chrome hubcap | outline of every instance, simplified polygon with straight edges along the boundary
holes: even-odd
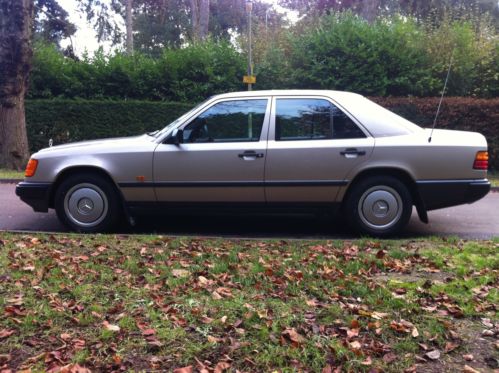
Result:
[[[358,211],[361,221],[372,229],[385,229],[391,227],[399,221],[403,211],[403,205],[401,197],[396,190],[387,186],[375,186],[364,192],[360,199],[358,207]]]
[[[65,213],[72,222],[83,227],[91,227],[97,225],[105,218],[108,208],[108,201],[104,193],[100,188],[92,184],[84,183],[73,186],[66,194],[64,201],[64,205]]]

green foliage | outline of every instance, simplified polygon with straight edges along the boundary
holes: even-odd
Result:
[[[295,28],[294,32],[284,34],[268,48],[257,68],[257,74],[264,77],[262,86],[310,88],[347,90],[365,94],[382,96],[393,95],[438,96],[441,92],[452,53],[453,61],[447,95],[491,97],[497,96],[499,84],[498,59],[499,43],[492,27],[485,24],[476,30],[470,22],[454,21],[449,18],[445,19],[437,26],[427,23],[419,24],[414,19],[397,17],[380,18],[371,25],[361,17],[348,12],[328,15]]]
[[[36,44],[29,94],[28,98],[52,98],[57,97],[95,99],[141,99],[185,101],[194,101],[203,99],[210,95],[231,90],[239,90],[244,88],[241,80],[244,69],[244,57],[227,42],[208,42],[196,44],[180,49],[165,49],[160,57],[154,58],[138,53],[128,56],[120,53],[108,56],[99,51],[93,58],[86,56],[80,61],[64,57],[52,45]]]
[[[242,77],[245,66],[244,57],[240,54],[227,42],[211,42],[198,43],[186,48],[166,50],[159,62],[163,76],[168,76],[169,89],[166,93],[166,97],[180,101],[200,101],[213,94],[243,89]]]
[[[446,18],[437,25],[430,21],[419,23],[415,19],[395,16],[380,18],[371,25],[360,16],[347,12],[323,16],[313,21],[308,19],[287,30],[267,30],[261,27],[256,29],[255,44],[255,71],[257,78],[255,89],[308,88],[347,90],[369,95],[384,96],[437,96],[441,93],[451,55],[453,62],[446,96],[497,97],[499,87],[499,44],[495,29],[485,21],[478,27],[471,22]],[[194,102],[216,93],[245,89],[241,79],[247,69],[245,52],[224,41],[218,42],[211,40],[178,48],[167,48],[155,51],[157,58],[138,53],[130,57],[120,53],[109,55],[99,52],[93,57],[86,56],[81,60],[66,58],[53,47],[42,44],[36,44],[29,98],[137,99]]]
[[[371,25],[359,17],[348,13],[323,17],[319,26],[302,35],[295,37],[295,53],[292,57],[293,71],[293,81],[314,88],[348,90],[366,94],[387,95],[421,94],[423,89],[421,82],[425,74],[426,56],[421,53],[422,35],[411,20],[405,21],[395,18],[388,21],[380,20]]]
[[[37,151],[48,146],[48,142],[51,137],[56,144],[92,139],[136,135],[162,128],[192,107],[192,105],[181,103],[161,102],[93,100],[27,100],[26,105],[26,114],[27,128],[30,147],[32,152]]]

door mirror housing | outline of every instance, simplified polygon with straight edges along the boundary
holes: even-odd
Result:
[[[183,143],[183,130],[181,129],[174,129],[171,133],[167,138],[165,142],[165,143],[170,144],[178,145],[182,143]]]

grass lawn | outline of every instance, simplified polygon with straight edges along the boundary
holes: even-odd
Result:
[[[228,240],[173,238],[157,236],[83,235],[31,235],[0,233],[0,369],[43,371],[64,367],[78,371],[139,371],[184,369],[177,372],[270,371],[290,371],[331,372],[338,368],[348,371],[461,371],[465,365],[484,372],[497,368],[497,345],[499,290],[499,241],[464,241],[457,239],[439,239],[394,241],[362,240],[351,242],[340,241]]]
[[[492,186],[495,187],[499,187],[499,173],[497,172],[489,172],[488,174],[488,178],[490,181]]]
[[[0,169],[0,179],[23,179],[24,177],[24,171],[16,171],[4,169]]]

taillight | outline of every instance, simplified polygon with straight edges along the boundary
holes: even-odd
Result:
[[[25,177],[30,177],[34,176],[35,173],[37,168],[38,162],[38,160],[34,159],[30,159],[26,167],[25,172]]]
[[[477,152],[473,166],[474,169],[483,170],[487,170],[488,168],[488,164],[489,156],[487,151],[481,151]]]

